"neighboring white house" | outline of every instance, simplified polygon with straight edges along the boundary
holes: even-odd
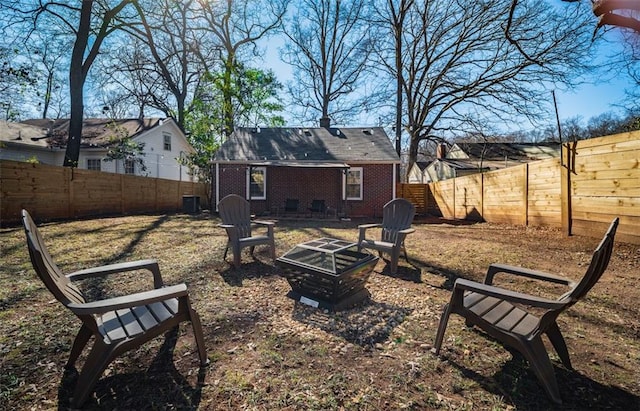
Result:
[[[409,171],[407,177],[407,182],[411,184],[426,184],[430,182],[428,174],[424,172],[426,168],[430,163],[426,161],[417,161],[414,165]]]
[[[188,167],[181,165],[179,159],[194,152],[181,129],[177,125],[173,119],[146,118],[117,120],[107,119],[88,119],[84,120],[78,168],[125,174],[128,174],[192,182],[193,178],[189,173]],[[17,123],[0,121],[0,160],[33,161],[53,165],[63,165],[69,124],[69,119],[50,120],[46,119],[35,119]],[[122,160],[106,161],[108,148],[124,137],[129,137],[135,142],[144,144],[142,157],[146,170],[133,160]]]

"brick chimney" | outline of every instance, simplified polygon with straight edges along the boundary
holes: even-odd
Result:
[[[447,146],[445,143],[441,143],[437,145],[436,154],[436,158],[439,159],[444,159],[446,156]]]
[[[319,123],[320,127],[326,128],[329,129],[330,127],[330,118],[328,116],[320,118]]]

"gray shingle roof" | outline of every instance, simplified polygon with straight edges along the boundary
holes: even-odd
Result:
[[[465,142],[460,142],[456,145],[472,159],[499,160],[503,160],[505,157],[514,160],[528,161],[545,159],[559,156],[560,152],[560,143],[495,143],[489,142],[485,143]]]
[[[389,138],[383,129],[379,127],[369,128],[313,128],[242,128],[235,131],[222,145],[214,157],[214,162],[269,162],[352,162],[391,163],[399,163],[399,158]]]
[[[158,118],[130,119],[117,119],[92,118],[83,120],[83,125],[81,143],[82,147],[93,146],[106,146],[111,143],[111,138],[116,138],[124,134],[129,137],[134,137],[141,133],[158,125],[162,119]],[[69,129],[69,119],[58,119],[54,120],[44,119],[31,119],[21,122],[24,124],[40,127],[48,138],[48,143],[52,146],[62,147],[66,146]]]

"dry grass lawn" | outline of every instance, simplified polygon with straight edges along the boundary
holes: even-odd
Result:
[[[557,407],[549,400],[521,355],[511,352],[476,329],[468,329],[458,315],[451,318],[440,358],[431,351],[442,307],[448,300],[453,281],[459,277],[481,280],[489,263],[502,262],[550,271],[576,279],[581,276],[599,239],[564,235],[559,230],[487,224],[458,225],[435,221],[415,221],[416,232],[406,240],[412,265],[402,260],[397,276],[390,275],[385,261],[380,260],[368,283],[371,301],[335,314],[303,305],[285,297],[290,287],[263,250],[258,248],[255,261],[244,251],[242,269],[234,270],[222,257],[226,236],[216,217],[179,215],[134,216],[39,224],[52,255],[64,272],[96,265],[143,258],[158,258],[166,284],[188,283],[194,306],[202,319],[210,366],[200,371],[192,332],[187,324],[180,327],[177,338],[159,338],[117,359],[99,381],[86,409],[313,410],[409,410],[448,409],[465,410],[640,409],[640,247],[617,242],[609,269],[589,295],[559,318],[575,370],[564,369],[554,352],[552,358],[565,406]],[[0,409],[66,409],[75,375],[63,369],[80,322],[54,300],[37,278],[30,265],[22,227],[0,229],[2,260],[0,268]],[[311,221],[277,221],[277,255],[281,255],[296,244],[322,235],[356,241],[358,221],[344,222]],[[101,284],[99,292],[110,295],[151,287],[151,275],[136,272]],[[515,282],[502,284],[529,292],[548,292],[531,283]],[[93,296],[92,284],[81,284]]]

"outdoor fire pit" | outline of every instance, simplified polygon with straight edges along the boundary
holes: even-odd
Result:
[[[308,305],[335,311],[347,308],[369,297],[369,293],[365,286],[370,274],[378,261],[378,257],[367,253],[357,251],[357,244],[342,240],[330,238],[321,238],[297,245],[281,257],[277,258],[277,265],[283,269],[281,276],[286,278],[292,289],[288,294],[289,297]]]

